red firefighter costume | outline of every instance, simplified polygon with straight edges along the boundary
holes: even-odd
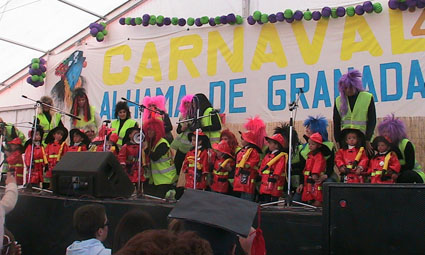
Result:
[[[81,144],[69,146],[68,149],[69,152],[76,152],[87,151],[87,148],[85,144],[79,143]]]
[[[335,164],[338,168],[343,167],[350,169],[349,173],[345,175],[344,182],[347,183],[364,183],[363,175],[367,173],[368,159],[363,147],[359,148],[354,146],[353,148],[339,149],[335,155]],[[353,172],[356,165],[363,168],[362,174],[358,175]],[[356,161],[356,157],[360,159]]]
[[[71,130],[70,129],[69,135],[70,133],[70,145],[68,149],[68,151],[76,152],[87,151],[88,145],[90,144],[90,140],[83,130],[81,130],[76,128]],[[80,136],[82,139],[82,141],[78,144],[74,144],[73,139],[74,141],[74,137],[76,134]]]
[[[304,185],[302,195],[302,201],[306,202],[313,200],[321,202],[323,201],[322,184],[313,180],[312,175],[315,174],[320,175],[325,173],[326,167],[326,160],[320,147],[317,151],[310,151],[307,158],[303,172],[304,178]],[[318,133],[314,133],[308,138],[311,140],[322,145],[321,148],[327,148],[323,143],[321,135]]]
[[[206,188],[206,176],[209,172],[208,153],[208,149],[198,148],[197,170],[196,177],[197,177],[196,181],[196,189],[202,190]],[[184,161],[182,167],[182,172],[184,170],[186,183],[185,184],[185,188],[192,188],[193,190],[194,184],[194,176],[195,150],[193,149],[187,153]]]
[[[246,193],[253,194],[255,189],[255,180],[257,175],[259,160],[260,162],[260,154],[255,147],[258,147],[256,143],[256,135],[252,131],[248,131],[241,134],[243,139],[250,144],[242,148],[238,153],[236,159],[236,168],[234,180],[234,191],[237,191]]]
[[[68,135],[68,131],[65,127],[59,126],[50,131],[47,136],[45,140],[46,145],[45,152],[47,156],[48,164],[48,170],[44,173],[43,178],[43,182],[50,182],[50,178],[52,177],[52,171],[54,167],[55,167],[57,163],[64,155],[68,150],[68,146],[65,141]],[[60,130],[63,132],[62,140],[58,142],[54,140],[54,134]]]
[[[33,162],[34,162],[33,166],[31,170],[31,178],[28,171],[27,175],[27,182],[34,184],[38,184],[43,181],[43,173],[46,165],[48,164],[47,155],[44,148],[40,143],[36,144],[34,144],[33,148]],[[30,163],[31,159],[31,149],[32,147],[30,143],[26,148],[25,153],[25,164],[29,172]]]
[[[138,183],[139,159],[139,144],[134,143],[134,141],[130,141],[129,135],[136,129],[139,133],[141,128],[133,127],[128,129],[127,129],[126,133],[123,139],[123,145],[119,152],[118,156],[118,160],[125,170],[129,178],[132,183]],[[145,181],[143,167],[141,167],[141,182]],[[102,150],[103,152],[103,147]]]
[[[266,194],[270,195],[274,197],[280,197],[283,195],[283,191],[285,180],[286,173],[287,169],[287,161],[288,157],[287,153],[278,150],[266,154],[262,161],[260,166],[259,173],[261,176],[260,194]],[[271,139],[277,142],[282,146],[284,146],[284,137],[280,134],[275,134],[271,137],[266,137],[267,140]]]
[[[16,150],[11,152],[9,156],[7,156],[6,161],[8,163],[9,167],[9,171],[14,171],[15,173],[17,185],[23,185],[23,170],[24,172],[23,164],[22,153],[20,149],[16,149]],[[22,146],[22,142],[20,138],[15,138],[9,142],[8,143],[9,145],[14,144],[20,146]]]
[[[235,162],[232,156],[232,152],[230,147],[226,141],[223,140],[218,143],[213,145],[213,149],[214,149],[223,153],[223,158],[217,158],[214,163],[213,176],[213,182],[210,187],[213,191],[221,193],[227,193],[229,188],[229,171],[226,169],[229,165],[232,170],[235,166]]]
[[[371,175],[371,183],[388,184],[395,183],[395,180],[391,178],[391,174],[387,172],[390,170],[399,173],[401,167],[398,158],[394,152],[388,152],[386,153],[378,153],[370,160],[369,165],[369,169],[368,173]]]

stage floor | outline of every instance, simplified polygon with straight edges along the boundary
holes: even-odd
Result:
[[[79,206],[89,203],[102,203],[106,208],[108,218],[111,224],[108,238],[104,246],[111,248],[116,224],[127,211],[134,209],[142,209],[149,213],[153,218],[157,228],[167,228],[167,216],[175,204],[149,199],[99,199],[87,197],[73,198],[55,196],[47,193],[35,193],[20,191],[17,205],[13,211],[7,215],[5,225],[15,236],[18,242],[22,244],[23,254],[38,255],[65,254],[65,248],[77,238],[72,226],[72,214]],[[322,254],[322,212],[302,207],[284,207],[272,206],[262,209],[261,225],[266,243],[267,254],[271,255],[290,254]]]

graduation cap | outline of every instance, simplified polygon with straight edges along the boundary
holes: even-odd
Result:
[[[209,241],[215,254],[227,254],[236,242],[236,235],[244,237],[248,236],[259,206],[257,203],[218,193],[191,189],[187,189],[184,194],[167,217],[185,220],[185,229],[195,231],[203,238]]]

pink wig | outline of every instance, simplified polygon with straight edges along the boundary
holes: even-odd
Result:
[[[266,135],[267,136],[266,132],[266,128],[265,124],[262,119],[258,116],[254,117],[256,118],[248,118],[246,123],[244,125],[245,128],[250,131],[254,132],[254,133],[256,137],[256,144],[259,145],[259,146],[261,150],[264,145]]]
[[[157,109],[166,112],[165,105],[166,98],[162,95],[158,95],[160,96],[151,97],[149,96],[145,96],[143,100],[143,105],[149,108],[150,106],[155,105]],[[153,114],[157,114],[150,111],[146,110],[145,109],[143,116],[144,121],[145,121],[150,118]]]
[[[347,103],[347,99],[345,95],[345,89],[352,87],[358,92],[365,90],[363,89],[361,77],[362,77],[361,73],[357,70],[351,70],[347,72],[349,73],[344,74],[340,79],[338,83],[338,89],[341,96],[341,104],[340,109],[341,113],[341,117],[345,116],[348,110]]]
[[[181,112],[183,118],[186,118],[188,115],[188,111],[189,111],[191,107],[190,105],[187,109],[185,106],[186,103],[191,103],[194,96],[195,95],[190,94],[189,95],[185,95],[181,100],[181,103],[179,107],[179,111]]]
[[[402,140],[407,137],[406,127],[404,123],[400,119],[396,118],[394,114],[390,114],[392,115],[387,115],[383,120],[378,126],[378,131],[380,136],[385,136],[389,138],[393,144],[397,144]]]

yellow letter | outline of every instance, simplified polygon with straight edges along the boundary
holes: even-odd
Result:
[[[104,60],[103,73],[103,80],[104,84],[109,85],[119,85],[124,84],[127,80],[129,76],[130,72],[130,68],[127,66],[123,67],[121,72],[119,73],[111,73],[110,71],[111,67],[112,57],[118,55],[123,55],[123,59],[126,61],[130,60],[131,56],[131,48],[127,45],[122,45],[110,49],[105,52]]]
[[[263,63],[276,62],[277,66],[282,68],[287,66],[287,60],[279,36],[275,27],[273,24],[266,24],[262,26],[261,31],[258,39],[257,44],[251,65],[251,70],[260,70]],[[265,51],[268,44],[270,44],[271,52],[267,54]]]
[[[304,27],[303,22],[292,22],[292,28],[294,32],[299,48],[305,64],[312,65],[316,63],[319,59],[324,40],[328,25],[329,19],[322,19],[317,22],[316,28],[311,44],[306,31]]]
[[[405,39],[402,12],[398,11],[389,10],[390,22],[391,39],[392,45],[392,51],[393,55],[398,54],[421,52],[425,51],[425,38]]]
[[[139,83],[142,81],[143,77],[149,76],[153,76],[155,81],[160,81],[162,78],[158,55],[155,45],[153,42],[148,42],[145,46],[139,66],[138,70],[135,77],[135,83]],[[146,68],[150,60],[152,68]]]
[[[202,49],[202,39],[199,35],[191,35],[174,38],[170,39],[170,55],[169,80],[176,80],[178,75],[178,66],[179,60],[183,61],[192,77],[195,78],[201,76],[195,65],[192,59],[196,57],[201,53]],[[184,49],[180,50],[179,48],[183,46],[193,46],[189,49]]]
[[[363,16],[356,15],[352,17],[346,17],[342,42],[341,49],[341,60],[349,60],[352,58],[352,54],[356,52],[368,51],[373,56],[381,56],[383,53],[383,51],[367,22]],[[358,32],[363,41],[357,42],[355,40],[356,32]]]
[[[243,71],[243,61],[244,39],[244,32],[243,27],[236,27],[234,30],[233,42],[233,46],[234,52],[232,53],[224,40],[218,31],[209,32],[208,40],[207,63],[207,71],[208,75],[212,76],[217,73],[217,53],[219,49],[226,62],[230,68],[234,73]]]

